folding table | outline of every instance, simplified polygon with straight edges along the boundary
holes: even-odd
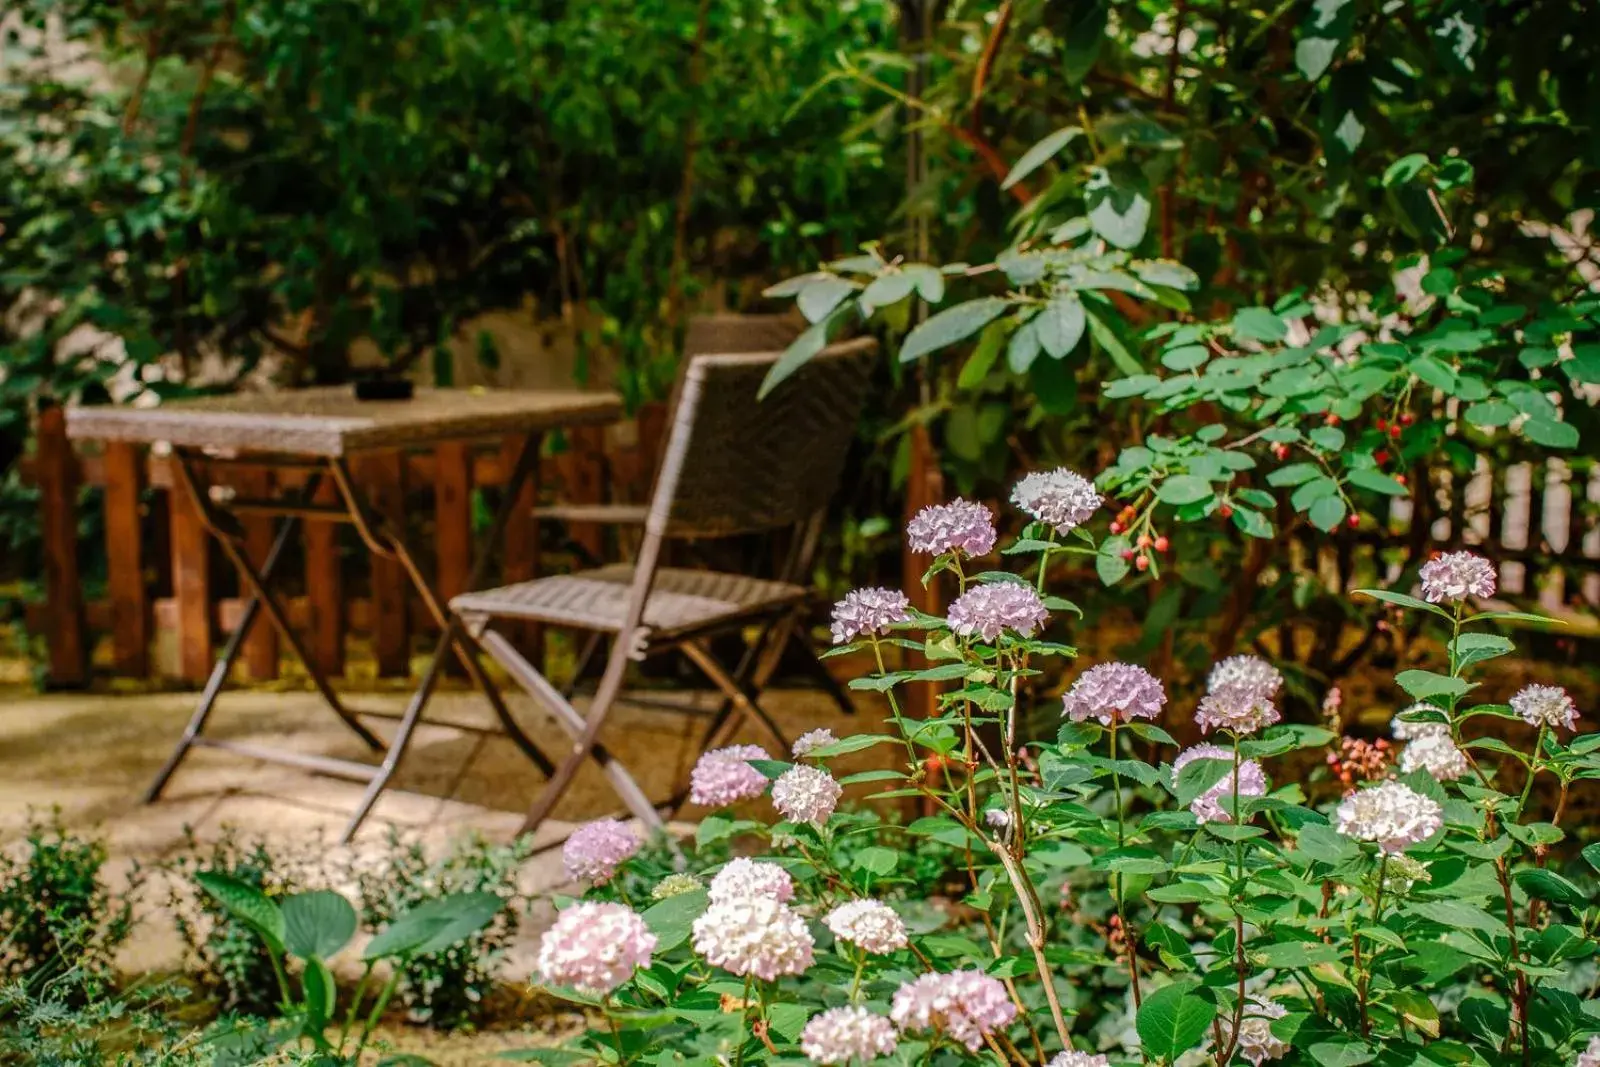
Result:
[[[347,386],[177,400],[154,407],[82,406],[68,411],[67,428],[70,438],[171,445],[178,476],[208,529],[240,573],[251,594],[210,675],[183,736],[147,792],[146,803],[156,800],[191,749],[206,747],[367,783],[367,790],[339,840],[346,841],[356,832],[398,767],[447,657],[456,655],[474,685],[483,690],[507,735],[546,776],[554,765],[518,725],[481,664],[477,646],[424,577],[400,530],[376,515],[351,473],[350,456],[370,450],[413,448],[469,439],[521,435],[524,442],[504,485],[500,507],[474,558],[467,589],[481,588],[489,563],[524,486],[536,472],[542,435],[553,428],[614,421],[621,413],[621,399],[613,393],[575,390],[419,390],[411,400],[358,401]],[[431,659],[389,742],[380,741],[342,702],[303,645],[270,584],[295,524],[303,520],[352,523],[368,551],[399,564],[440,630]],[[247,633],[262,611],[306,668],[315,687],[338,718],[381,759],[373,764],[205,736],[205,727]],[[211,493],[210,470],[231,461],[299,467],[307,474],[298,492],[261,500]],[[280,520],[271,547],[258,569],[245,554],[240,514],[277,516]],[[312,502],[321,479],[330,478],[337,491],[335,506]]]

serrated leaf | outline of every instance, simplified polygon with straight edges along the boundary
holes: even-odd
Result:
[[[1421,701],[1440,696],[1461,696],[1473,689],[1473,684],[1459,678],[1454,678],[1424,670],[1413,669],[1400,672],[1395,679],[1396,683],[1416,700]]]
[[[1145,1053],[1170,1062],[1199,1043],[1206,1033],[1217,1013],[1216,1005],[1193,994],[1200,983],[1185,981],[1165,986],[1145,998],[1136,1018],[1136,1027]]]

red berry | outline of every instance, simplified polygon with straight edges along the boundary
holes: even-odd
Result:
[[[1164,535],[1157,538],[1154,543],[1155,549],[1161,553],[1166,553],[1169,548],[1169,539]]]
[[[1148,556],[1142,554],[1137,557],[1135,562],[1138,570],[1143,571],[1147,570],[1150,564]]]
[[[1408,411],[1400,416],[1400,421],[1403,426],[1411,426],[1415,421],[1415,416]]]
[[[1376,421],[1376,426],[1378,430],[1383,431],[1388,428],[1388,423],[1386,419],[1380,416]]]
[[[1407,476],[1403,473],[1399,473],[1394,476],[1396,481],[1403,486],[1407,484]]]
[[[1126,561],[1130,561],[1135,557],[1135,553],[1132,549],[1128,549],[1121,552],[1121,557]]]
[[[1341,420],[1336,414],[1330,412],[1326,414],[1324,421],[1326,426],[1338,426]]]
[[[1359,528],[1361,520],[1359,514],[1351,514],[1347,520],[1349,527],[1353,529]]]
[[[1386,464],[1389,458],[1389,454],[1386,450],[1380,449],[1374,453],[1374,461],[1380,465]]]
[[[1151,537],[1147,534],[1141,534],[1137,540],[1137,547],[1142,548],[1140,549],[1147,548],[1153,543]]]
[[[1225,519],[1230,518],[1234,512],[1234,510],[1230,504],[1225,503],[1220,506],[1219,511],[1220,515]]]
[[[1120,534],[1124,529],[1123,524],[1119,521],[1115,521],[1110,524],[1109,530],[1113,534]]]
[[[1402,434],[1402,428],[1398,425],[1390,426],[1389,433],[1390,437],[1394,439],[1399,439]]]

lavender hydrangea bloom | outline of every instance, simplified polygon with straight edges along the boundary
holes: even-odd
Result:
[[[973,968],[944,974],[930,973],[904,983],[893,996],[891,1017],[902,1032],[942,1029],[945,1034],[975,1053],[982,1045],[985,1035],[1010,1023],[1017,1013],[1002,982],[980,970]]]
[[[1060,533],[1065,533],[1087,521],[1104,501],[1089,480],[1067,468],[1063,467],[1047,472],[1029,473],[1014,487],[1011,500],[1035,519],[1056,529]]]
[[[1262,692],[1269,698],[1275,698],[1284,683],[1281,673],[1269,663],[1257,656],[1241,654],[1227,657],[1214,665],[1207,679],[1208,689],[1213,690],[1239,686]]]
[[[816,750],[835,743],[837,739],[830,728],[822,727],[805,732],[794,743],[791,750],[794,758],[799,759],[807,756]]]
[[[542,981],[549,986],[568,987],[593,996],[605,996],[631,978],[636,968],[649,966],[657,941],[640,916],[624,905],[610,902],[582,902],[567,908],[542,938],[536,962],[536,969]]]
[[[948,609],[947,620],[952,631],[967,637],[979,637],[987,641],[995,641],[1005,629],[1010,629],[1027,638],[1043,626],[1049,615],[1039,595],[1029,586],[1008,580],[973,586],[955,600]]]
[[[1238,655],[1224,659],[1213,667],[1208,679],[1208,690],[1199,703],[1195,718],[1202,731],[1208,733],[1215,729],[1226,729],[1237,735],[1252,733],[1279,721],[1281,717],[1273,701],[1282,684],[1282,675],[1266,661],[1252,655]]]
[[[801,1050],[811,1062],[826,1067],[857,1062],[865,1063],[879,1057],[893,1055],[897,1046],[897,1035],[891,1020],[874,1014],[864,1007],[851,1005],[833,1008],[812,1017],[801,1032]]]
[[[831,633],[834,644],[843,644],[860,635],[880,636],[893,624],[909,619],[909,601],[904,593],[886,588],[871,587],[852,591],[834,605],[832,613]]]
[[[1091,667],[1077,678],[1064,697],[1064,715],[1074,721],[1081,722],[1093,718],[1106,725],[1116,722],[1126,722],[1136,718],[1155,719],[1167,700],[1162,683],[1145,669],[1127,663],[1108,663]]]
[[[1469,595],[1484,598],[1493,596],[1496,590],[1497,574],[1495,566],[1488,560],[1466,551],[1439,554],[1423,565],[1420,571],[1421,586],[1424,598],[1430,603],[1461,602]]]
[[[1271,1030],[1271,1022],[1286,1015],[1288,1010],[1276,1001],[1260,996],[1253,995],[1248,998],[1239,1028],[1237,1047],[1239,1055],[1256,1067],[1271,1059],[1280,1059],[1290,1051],[1290,1045],[1275,1036]],[[1222,1031],[1224,1043],[1229,1043],[1232,1036],[1232,1016],[1225,1013],[1222,1017]]]
[[[1068,1050],[1059,1053],[1049,1061],[1047,1067],[1110,1067],[1110,1062],[1105,1055],[1072,1050]]]
[[[1398,781],[1390,780],[1352,794],[1344,799],[1336,810],[1335,829],[1339,833],[1357,840],[1375,843],[1385,853],[1398,853],[1429,838],[1442,827],[1442,808],[1438,803]]]
[[[619,866],[637,852],[641,844],[639,838],[623,823],[615,819],[601,819],[584,824],[572,832],[563,847],[563,861],[568,874],[571,878],[602,883],[608,881]]]
[[[1199,823],[1227,823],[1232,821],[1235,773],[1231,767],[1221,780],[1191,802],[1190,809]],[[1173,762],[1173,786],[1184,767],[1198,759],[1220,760],[1232,764],[1234,758],[1232,750],[1212,744],[1201,744],[1190,747],[1179,754]],[[1256,760],[1242,760],[1238,769],[1238,797],[1243,798],[1264,796],[1268,790],[1264,772]]]
[[[1587,1047],[1576,1059],[1574,1067],[1600,1067],[1600,1035],[1591,1038]]]
[[[1561,687],[1537,684],[1530,684],[1518,691],[1510,700],[1511,707],[1523,720],[1534,726],[1560,727],[1570,730],[1575,729],[1579,714],[1570,695]]]
[[[985,556],[993,550],[997,536],[992,513],[983,505],[958,498],[946,504],[929,506],[920,510],[907,525],[908,542],[913,551],[935,555],[958,551],[970,557]]]
[[[797,765],[790,768],[774,782],[772,789],[773,804],[782,815],[791,822],[806,823],[820,827],[830,818],[842,793],[842,787],[825,769],[804,765]]]
[[[758,745],[736,745],[707,752],[699,758],[691,772],[690,800],[697,805],[716,808],[761,796],[767,788],[767,778],[748,762],[753,759],[770,759],[769,754]]]

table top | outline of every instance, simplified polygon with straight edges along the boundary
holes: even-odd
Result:
[[[418,389],[414,398],[403,400],[357,400],[348,385],[174,400],[148,408],[107,405],[73,407],[67,411],[67,433],[71,438],[148,443],[165,442],[181,447],[333,457],[364,450],[434,444],[442,441],[535,432],[559,427],[615,421],[622,413],[621,398],[613,392],[577,390]]]

